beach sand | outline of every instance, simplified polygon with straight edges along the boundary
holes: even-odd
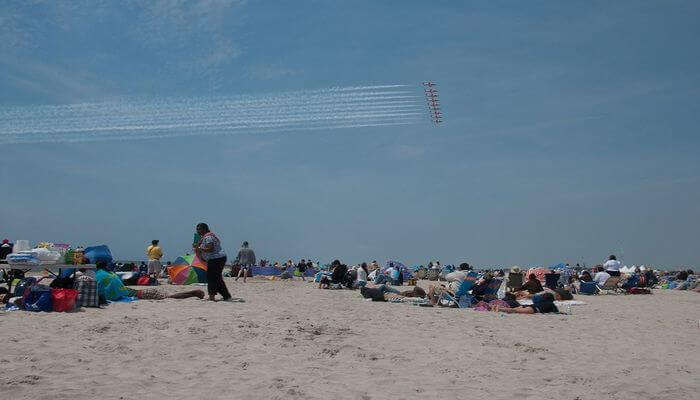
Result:
[[[514,398],[577,399],[688,399],[700,396],[700,294],[658,290],[652,295],[620,295],[577,297],[588,304],[571,307],[572,315],[515,315],[364,301],[356,290],[318,290],[313,283],[253,279],[245,283],[225,279],[234,295],[245,298],[245,303],[209,302],[197,299],[150,301],[112,304],[103,309],[89,308],[73,313],[0,312],[1,363],[0,391],[2,399],[291,399],[510,399]],[[184,288],[162,285],[170,293]]]

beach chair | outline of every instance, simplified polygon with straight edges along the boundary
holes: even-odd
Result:
[[[467,274],[465,278],[460,284],[455,292],[453,297],[449,292],[445,291],[443,292],[441,300],[445,300],[454,303],[459,308],[467,308],[471,307],[472,301],[472,297],[469,293],[477,281],[478,275],[477,273],[472,271]]]
[[[609,277],[602,286],[600,285],[597,286],[600,293],[603,294],[616,294],[623,293],[624,289],[619,286],[620,281],[622,277]]]
[[[632,274],[634,275],[629,276],[621,285],[622,288],[626,290],[636,287],[640,286],[640,276],[636,274]]]
[[[489,284],[483,296],[484,300],[488,302],[489,301],[497,299],[497,295],[500,288],[503,282],[503,280],[498,278],[494,278]]]
[[[599,290],[597,285],[596,282],[581,282],[580,285],[578,292],[579,294],[588,295],[594,295],[598,294]]]
[[[545,276],[545,286],[550,289],[553,290],[557,289],[559,280],[560,278],[560,274],[558,273],[546,273]]]
[[[522,287],[523,281],[523,275],[522,271],[517,273],[509,273],[508,275],[508,279],[506,284],[506,288],[510,291],[515,291]]]

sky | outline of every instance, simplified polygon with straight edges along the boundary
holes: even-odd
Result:
[[[395,258],[411,265],[435,261],[481,265],[547,265],[560,262],[595,264],[614,253],[630,264],[699,265],[698,226],[700,219],[700,54],[698,50],[700,3],[693,1],[463,1],[313,1],[279,2],[218,0],[188,1],[7,1],[0,2],[0,110],[130,99],[214,98],[218,96],[263,95],[346,86],[407,84],[420,91],[420,81],[431,80],[438,84],[445,122],[436,128],[430,124],[281,132],[253,132],[151,139],[76,143],[3,144],[0,148],[0,173],[4,189],[0,199],[0,237],[90,245],[107,243],[117,259],[141,259],[151,239],[159,239],[168,260],[188,250],[196,222],[207,221],[231,256],[246,239],[261,257],[275,260],[311,258],[326,262],[338,258],[348,263]]]

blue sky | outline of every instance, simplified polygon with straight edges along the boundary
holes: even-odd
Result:
[[[191,137],[117,142],[3,145],[0,166],[5,189],[0,210],[0,236],[110,246],[119,258],[140,257],[148,241],[159,237],[169,258],[187,249],[195,222],[208,221],[232,254],[243,239],[250,241],[260,254],[274,259],[312,257],[326,261],[337,257],[349,262],[393,257],[414,265],[431,259],[482,264],[547,264],[561,261],[594,263],[611,253],[623,253],[626,262],[698,266],[697,227],[700,216],[700,137],[700,56],[696,49],[700,31],[700,3],[689,1],[574,2],[322,1],[279,2],[213,1],[98,1],[42,2],[7,1],[0,3],[0,107],[103,101],[128,96],[155,98],[224,96],[371,84],[416,84],[428,78],[439,83],[446,123],[438,128],[425,124],[340,130]]]

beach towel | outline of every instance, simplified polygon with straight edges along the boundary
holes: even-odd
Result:
[[[120,278],[115,273],[106,271],[99,268],[96,272],[96,278],[98,290],[98,296],[107,301],[117,301],[123,298],[134,296],[134,291],[124,286]]]

